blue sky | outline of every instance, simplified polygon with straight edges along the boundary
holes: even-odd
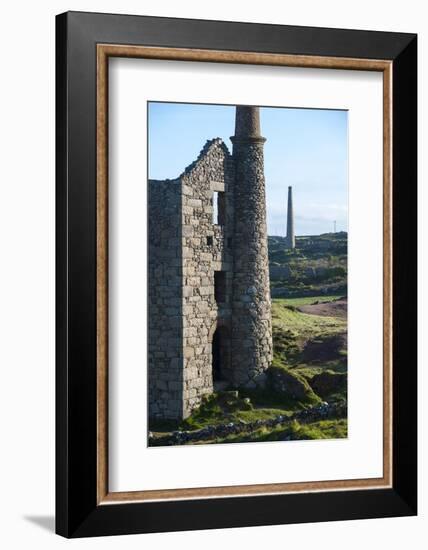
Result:
[[[286,228],[287,189],[290,184],[293,188],[296,235],[318,234],[332,231],[334,219],[337,224],[337,230],[347,230],[348,171],[347,112],[334,110],[273,108],[262,107],[260,111],[262,135],[267,138],[265,145],[265,167],[268,234],[273,235],[284,235]],[[231,106],[161,103],[150,102],[149,107],[149,177],[155,179],[175,178],[197,157],[206,140],[221,136],[231,151],[232,145],[229,138],[233,135],[235,108]]]

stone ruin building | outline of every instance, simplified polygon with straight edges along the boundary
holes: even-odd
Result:
[[[232,155],[219,137],[207,142],[196,160],[175,180],[149,180],[149,378],[149,414],[151,418],[170,419],[185,419],[200,402],[202,397],[215,389],[264,386],[266,377],[265,372],[272,360],[271,302],[270,298],[263,149],[265,140],[260,133],[259,109],[255,107],[237,106]]]

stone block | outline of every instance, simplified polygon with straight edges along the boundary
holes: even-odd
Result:
[[[183,225],[182,228],[182,236],[185,237],[192,237],[194,234],[194,226],[190,225]]]
[[[191,248],[187,247],[183,247],[182,250],[182,258],[193,258],[194,256],[194,250]]]
[[[184,348],[183,353],[185,358],[190,358],[195,356],[195,348],[187,346],[185,347]]]
[[[182,187],[182,191],[183,195],[188,196],[193,196],[193,191],[192,187],[191,187],[187,185],[183,184]]]
[[[199,294],[202,296],[207,296],[215,293],[213,287],[209,286],[202,286],[200,287],[199,288]]]
[[[210,181],[209,186],[212,191],[223,192],[225,191],[225,182],[223,181]]]
[[[202,201],[201,199],[197,199],[191,198],[187,200],[186,205],[193,207],[202,207]]]
[[[182,289],[182,294],[184,298],[188,297],[193,296],[194,290],[192,286],[184,286]]]

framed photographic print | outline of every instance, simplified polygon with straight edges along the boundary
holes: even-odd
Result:
[[[57,18],[57,533],[71,537],[416,515],[416,35],[408,34],[70,12]]]

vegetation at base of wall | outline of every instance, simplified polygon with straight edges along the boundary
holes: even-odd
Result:
[[[155,446],[246,442],[256,441],[306,439],[318,439],[346,437],[345,422],[347,411],[346,403],[329,404],[325,402],[318,402],[312,406],[292,412],[278,409],[260,409],[250,406],[248,398],[239,397],[236,391],[216,393],[204,402],[199,410],[199,415],[194,414],[187,422],[182,423],[173,430],[165,433],[159,432],[149,432],[149,446]],[[245,405],[245,410],[238,409]],[[213,409],[217,409],[215,413],[213,418]],[[225,407],[225,401],[230,402]],[[224,420],[217,423],[220,418]],[[222,414],[218,414],[218,408]]]
[[[301,404],[294,403],[286,399],[281,400],[281,396],[274,396],[270,394],[268,399],[264,399],[263,392],[257,392],[257,389],[250,392],[240,391],[221,392],[213,394],[204,399],[200,407],[195,410],[190,417],[179,423],[179,428],[183,430],[195,430],[208,426],[240,421],[249,422],[273,418],[279,414],[286,416],[290,415],[301,407]]]
[[[180,422],[151,420],[149,429],[154,432],[165,433],[177,430],[195,430],[209,426],[224,424],[231,422],[235,423],[240,421],[249,422],[273,418],[279,415],[289,416],[298,411],[312,407],[321,401],[319,397],[314,394],[307,384],[308,394],[302,399],[296,399],[284,393],[273,391],[270,387],[265,389],[241,389],[237,391],[227,391],[214,393],[204,398],[200,406],[186,419]]]
[[[347,418],[325,420],[306,424],[293,420],[286,428],[281,427],[270,429],[266,428],[262,428],[249,434],[232,435],[221,438],[217,438],[210,441],[200,443],[234,443],[257,442],[305,440],[335,439],[347,438]]]

